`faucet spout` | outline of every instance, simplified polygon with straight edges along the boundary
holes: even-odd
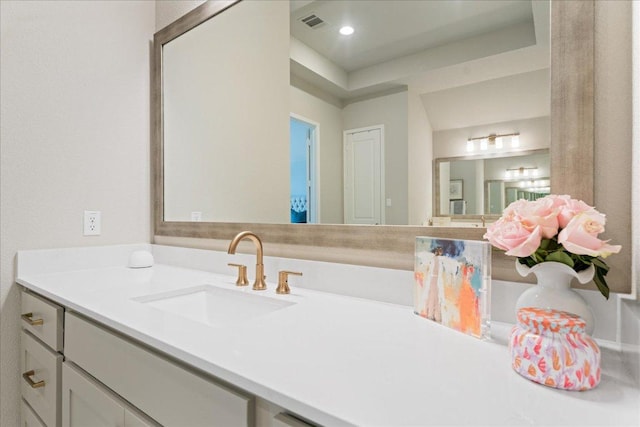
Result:
[[[254,290],[265,290],[266,288],[263,260],[263,247],[261,239],[254,233],[250,231],[244,231],[237,234],[232,240],[228,248],[228,254],[235,254],[239,242],[246,238],[252,241],[256,248],[256,275],[253,287]]]

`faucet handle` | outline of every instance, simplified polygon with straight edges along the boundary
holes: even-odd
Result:
[[[279,271],[278,280],[278,286],[275,293],[282,294],[290,294],[290,289],[288,285],[288,275],[298,275],[300,276],[304,275],[300,272],[286,271]]]
[[[236,282],[236,286],[245,286],[249,284],[249,282],[247,276],[247,269],[246,265],[230,263],[227,264],[230,266],[239,268],[238,269],[238,274]]]

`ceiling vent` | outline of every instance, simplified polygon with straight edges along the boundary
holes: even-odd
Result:
[[[315,29],[320,27],[324,25],[326,23],[323,20],[313,13],[310,14],[300,19],[301,22],[310,28]]]

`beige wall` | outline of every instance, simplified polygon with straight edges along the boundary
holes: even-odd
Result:
[[[289,115],[289,100],[286,96],[289,90],[289,3],[280,1],[240,3],[166,44],[163,49],[165,218],[169,221],[189,221],[193,211],[202,212],[202,221],[288,223],[290,214]]]
[[[99,2],[1,1],[0,5],[1,27],[1,101],[1,196],[0,360],[0,426],[18,426],[19,378],[19,291],[14,282],[15,251],[25,249],[99,245],[150,241],[149,105],[150,71],[149,63],[150,43],[154,30],[154,2]],[[100,210],[102,214],[102,236],[82,237],[83,210]]]
[[[406,225],[408,221],[408,176],[407,172],[408,156],[408,96],[407,91],[402,92],[353,103],[346,106],[343,110],[344,129],[347,130],[383,124],[384,128],[385,186],[385,199],[391,199],[392,207],[386,207],[385,216],[385,225]]]
[[[155,1],[155,30],[158,31],[206,1],[207,0],[163,0],[159,1]]]
[[[431,125],[421,100],[419,93],[410,86],[408,92],[408,163],[407,167],[408,173],[408,225],[423,225],[432,215],[432,190],[433,138]]]

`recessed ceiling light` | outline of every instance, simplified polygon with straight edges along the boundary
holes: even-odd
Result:
[[[338,31],[343,35],[350,35],[354,33],[354,28],[349,26],[344,26]]]

